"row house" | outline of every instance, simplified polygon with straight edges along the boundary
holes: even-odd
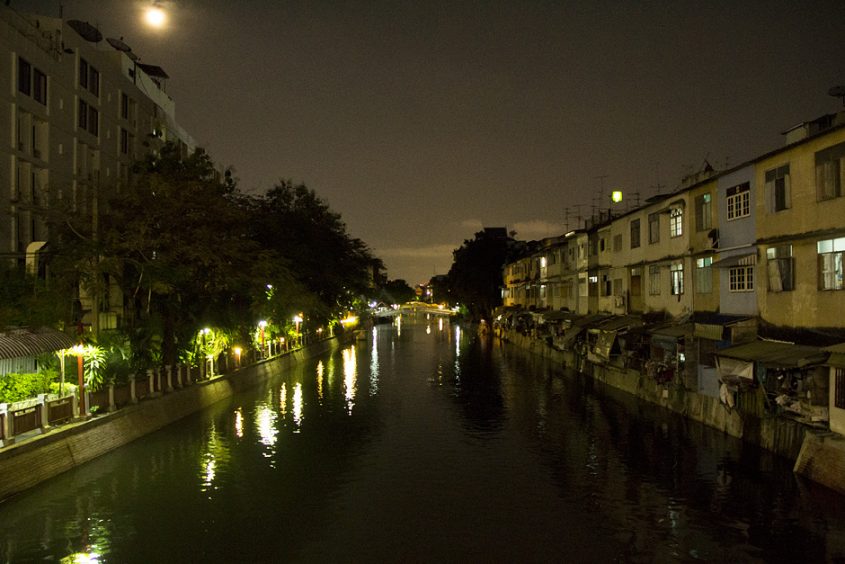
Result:
[[[175,103],[164,89],[167,74],[161,67],[141,63],[128,46],[116,39],[105,40],[100,31],[87,23],[22,13],[7,6],[0,6],[0,103],[8,110],[0,113],[0,129],[7,131],[6,142],[0,144],[0,204],[0,257],[43,277],[47,275],[45,261],[41,259],[50,239],[46,218],[50,209],[70,207],[90,216],[94,227],[101,202],[129,185],[133,163],[168,141],[178,142],[186,155],[195,144],[175,120]],[[113,281],[103,280],[98,295],[79,295],[84,322],[104,329],[119,325],[123,301]]]
[[[560,289],[549,300],[531,302],[534,308],[568,311],[579,314],[641,315],[645,318],[675,320],[672,327],[653,326],[652,342],[675,343],[669,349],[687,388],[707,395],[734,398],[743,412],[763,415],[775,398],[785,407],[804,416],[830,420],[832,428],[845,429],[845,364],[839,348],[829,357],[839,359],[822,368],[817,366],[818,355],[805,356],[802,348],[770,340],[755,345],[757,336],[822,347],[845,339],[845,169],[845,111],[787,129],[785,146],[718,174],[709,167],[686,180],[676,192],[650,197],[644,205],[616,217],[601,218],[586,228],[554,239],[552,244],[533,254],[533,260],[546,261],[548,283]]]

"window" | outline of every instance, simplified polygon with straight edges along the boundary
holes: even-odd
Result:
[[[660,295],[660,267],[656,265],[651,265],[653,266],[649,266],[649,295]]]
[[[631,296],[641,296],[642,274],[642,269],[638,267],[631,269],[630,274],[631,281],[630,286],[630,292]]]
[[[648,215],[649,229],[649,243],[652,244],[659,242],[659,213],[653,213]]]
[[[635,219],[630,222],[630,227],[631,249],[640,247],[640,219]]]
[[[750,216],[750,183],[745,183],[730,188],[726,191],[727,219],[732,220]]]
[[[622,234],[616,234],[613,238],[613,251],[616,252],[621,252],[622,250]]]
[[[88,64],[85,59],[80,59],[79,78],[79,85],[83,88],[88,89],[88,73],[89,75]]]
[[[712,257],[701,258],[696,260],[696,272],[695,289],[697,293],[712,293]]]
[[[767,256],[768,291],[775,292],[790,291],[794,289],[792,245],[785,245],[781,246],[768,248],[766,252]]]
[[[33,97],[35,100],[43,105],[47,105],[47,78],[45,74],[36,68],[33,74]]]
[[[600,252],[604,252],[606,249],[606,240],[603,236],[599,241],[599,250]]]
[[[841,409],[845,409],[845,368],[835,368],[834,378],[835,376],[835,386],[834,407]]]
[[[120,114],[121,118],[125,119],[129,119],[129,99],[126,93],[121,93],[120,102]]]
[[[695,199],[696,229],[698,231],[704,231],[709,230],[712,226],[712,215],[711,202],[712,198],[710,193],[700,195]]]
[[[834,239],[819,241],[817,245],[819,260],[819,288],[822,290],[840,290],[845,289],[845,284],[843,284],[843,255],[845,255],[845,237],[841,237]]]
[[[129,135],[127,130],[120,128],[120,150],[122,154],[129,154]]]
[[[99,78],[100,78],[98,70],[92,66],[84,59],[80,59],[79,76],[79,85],[90,92],[95,96],[99,97]]]
[[[670,268],[671,284],[671,295],[680,295],[684,293],[684,282],[683,263],[680,262],[671,264]]]
[[[78,122],[77,124],[80,129],[87,129],[88,121],[88,106],[86,102],[80,99],[78,107]]]
[[[18,58],[18,90],[25,95],[31,95],[31,79],[32,69],[30,64],[24,58]]]
[[[845,159],[845,143],[844,142],[819,152],[815,156],[815,170],[817,194],[817,200],[821,201],[843,196],[843,189],[845,170],[845,166],[843,166],[843,159]]]
[[[729,288],[731,292],[739,292],[754,291],[754,281],[753,266],[740,266],[729,269]]]
[[[78,119],[78,127],[87,131],[93,135],[98,136],[99,115],[97,109],[92,106],[88,105],[85,101],[80,99],[78,107],[79,108]]]
[[[791,208],[790,199],[790,175],[789,164],[770,170],[765,173],[765,188],[769,212],[775,212]]]
[[[674,238],[683,235],[683,209],[680,207],[675,207],[670,210],[670,237]]]

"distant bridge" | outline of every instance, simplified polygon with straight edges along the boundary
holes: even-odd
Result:
[[[455,312],[443,305],[420,302],[407,302],[396,309],[390,308],[382,308],[374,313],[375,316],[384,318],[391,317],[395,317],[399,315],[424,314],[440,316],[454,316]]]

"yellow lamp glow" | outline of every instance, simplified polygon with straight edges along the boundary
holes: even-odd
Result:
[[[623,198],[623,194],[621,190],[617,190],[612,192],[611,197],[612,202],[617,203],[621,202]]]

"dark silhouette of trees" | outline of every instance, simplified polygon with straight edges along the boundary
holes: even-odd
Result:
[[[466,307],[473,320],[489,319],[493,309],[501,304],[502,267],[510,260],[514,240],[500,229],[486,229],[475,234],[473,239],[464,241],[461,247],[453,251],[454,261],[448,275],[449,294],[453,302],[458,302]]]

